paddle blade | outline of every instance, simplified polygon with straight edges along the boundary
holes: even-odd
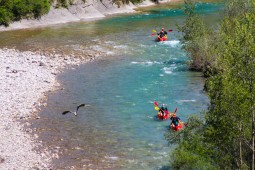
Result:
[[[174,30],[171,29],[169,30],[168,31],[168,32],[172,32]]]
[[[154,102],[154,105],[157,106],[158,106],[158,104],[155,100]]]
[[[174,112],[175,114],[177,112],[178,108],[176,108]]]
[[[155,106],[154,108],[155,110],[159,110],[159,107]]]
[[[152,30],[152,32],[156,33],[157,31],[156,30]]]
[[[154,34],[154,33],[150,35],[152,36],[156,35]]]

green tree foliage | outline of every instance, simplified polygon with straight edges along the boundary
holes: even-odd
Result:
[[[207,120],[209,125],[206,134],[208,137],[208,142],[214,137],[214,143],[218,150],[216,153],[219,159],[218,161],[223,166],[236,169],[237,168],[248,167],[251,163],[251,157],[247,156],[252,153],[250,149],[247,145],[251,141],[252,119],[252,113],[254,109],[255,101],[255,22],[255,13],[250,11],[243,12],[235,16],[228,17],[223,21],[220,33],[221,37],[220,46],[222,47],[217,50],[218,56],[218,69],[222,71],[217,75],[211,78],[210,82],[209,93],[211,100],[211,107],[209,111]],[[217,138],[217,136],[221,136],[221,138]]]
[[[72,1],[70,0],[57,0],[57,3],[56,8],[58,8],[62,7],[66,8],[70,5],[68,4],[72,4]]]
[[[3,25],[8,26],[11,21],[12,21],[13,15],[13,14],[9,12],[6,8],[0,7],[0,25]]]
[[[24,18],[39,18],[43,15],[49,12],[50,6],[53,3],[55,8],[62,8],[60,7],[68,8],[68,6],[73,4],[75,0],[0,0],[0,25],[8,26],[12,21],[16,21],[20,20]],[[127,4],[131,2],[135,4],[142,2],[142,0],[113,0],[111,1],[119,6],[123,4]],[[85,0],[81,0],[85,3],[87,1]]]
[[[144,0],[112,0],[112,2],[118,5],[119,8],[122,4],[129,4],[129,2],[134,3],[132,4],[137,4],[142,2]]]
[[[185,0],[184,3],[185,1],[184,13],[186,14],[187,18],[183,26],[178,26],[179,31],[183,32],[183,37],[181,41],[183,45],[183,49],[187,51],[190,56],[191,60],[190,65],[190,70],[201,71],[205,72],[205,76],[208,76],[213,70],[213,66],[215,58],[215,56],[210,54],[210,46],[214,45],[213,40],[215,39],[211,34],[211,30],[205,26],[204,22],[203,21],[200,16],[195,13],[195,4],[196,3],[191,0]]]
[[[11,23],[10,22],[19,20],[23,18],[37,18],[48,12],[50,8],[50,4],[48,0],[0,0],[0,25],[4,25],[7,26]]]
[[[232,0],[227,4],[226,11],[226,15],[221,24],[219,31],[214,33],[217,34],[216,42],[218,46],[211,46],[209,50],[212,52],[215,58],[215,67],[218,73],[211,75],[207,82],[207,88],[210,99],[210,106],[208,111],[205,115],[204,123],[199,131],[189,132],[190,136],[189,138],[185,135],[179,136],[181,137],[179,145],[173,153],[173,162],[170,164],[176,169],[209,169],[213,168],[226,169],[250,169],[252,164],[252,150],[251,146],[252,136],[252,127],[255,108],[255,19],[255,0],[244,1],[236,0]],[[203,161],[196,167],[195,161]],[[204,161],[211,164],[203,164]],[[198,122],[196,126],[201,126]],[[170,143],[172,141],[167,138]]]
[[[169,132],[165,134],[165,138],[167,139],[170,144],[178,144],[178,146],[173,152],[172,151],[170,165],[171,163],[171,168],[175,169],[184,170],[188,169],[193,170],[191,169],[198,170],[207,169],[214,170],[218,169],[217,165],[215,164],[211,158],[213,151],[209,149],[207,145],[204,141],[203,133],[204,133],[206,127],[202,119],[198,117],[194,116],[191,116],[187,122],[188,126],[184,130],[176,132],[170,131]]]

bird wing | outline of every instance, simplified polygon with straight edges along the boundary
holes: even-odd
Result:
[[[71,111],[64,111],[62,114],[64,115],[70,112]]]
[[[79,104],[81,105],[77,106],[76,113],[80,107],[84,107],[86,105],[84,104]]]

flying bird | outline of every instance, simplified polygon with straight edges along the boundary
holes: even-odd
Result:
[[[84,104],[79,104],[81,105],[77,106],[76,111],[72,112],[74,111],[64,111],[62,114],[64,115],[68,113],[73,113],[76,117],[77,115],[78,110],[80,107],[84,107],[86,105]]]

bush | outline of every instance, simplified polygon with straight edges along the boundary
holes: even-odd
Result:
[[[12,13],[10,13],[7,9],[1,8],[0,9],[0,25],[8,26],[12,19]]]
[[[12,21],[16,21],[20,20],[24,18],[37,18],[43,15],[44,14],[48,13],[48,12],[50,8],[50,4],[49,0],[7,0],[3,1],[0,1],[0,7],[1,5],[0,12],[0,25],[3,25],[8,26]]]

